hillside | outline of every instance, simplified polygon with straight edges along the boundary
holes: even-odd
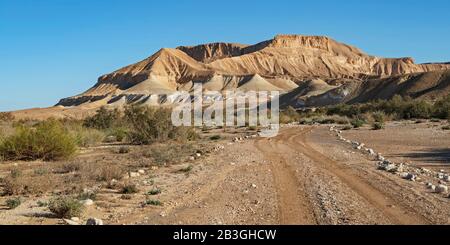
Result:
[[[191,91],[195,83],[203,84],[205,90],[212,91],[237,90],[241,91],[258,90],[276,90],[283,93],[283,103],[298,107],[305,106],[317,106],[342,102],[360,102],[378,98],[385,99],[397,94],[409,95],[415,98],[433,99],[449,92],[449,63],[438,63],[416,64],[412,58],[385,58],[368,55],[358,48],[338,42],[328,37],[319,36],[279,35],[273,39],[250,45],[227,43],[215,43],[192,46],[181,46],[174,49],[164,48],[153,55],[141,61],[100,77],[94,86],[82,94],[63,99],[56,105],[69,109],[75,107],[91,109],[106,105],[117,106],[132,103],[147,103],[150,97],[153,105],[176,103],[179,91]],[[168,95],[171,99],[167,100]]]

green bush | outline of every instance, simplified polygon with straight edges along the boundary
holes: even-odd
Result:
[[[375,122],[383,124],[386,120],[386,114],[382,111],[376,111],[372,113],[372,118],[373,118]]]
[[[113,110],[107,110],[106,108],[102,107],[96,112],[97,113],[93,116],[89,117],[84,120],[83,124],[85,127],[99,129],[107,129],[112,127],[117,121],[120,117],[120,113],[117,109]]]
[[[146,205],[157,206],[162,206],[163,204],[161,201],[157,200],[146,200],[144,204]]]
[[[148,192],[148,195],[157,195],[161,194],[162,191],[160,190],[162,189],[156,188],[153,189]]]
[[[105,134],[101,131],[97,130],[97,129],[81,127],[72,132],[72,133],[77,145],[81,147],[88,147],[97,145],[103,141],[105,137]]]
[[[284,124],[288,123],[297,122],[300,120],[300,114],[292,107],[290,106],[285,109],[286,110],[281,111],[280,116],[280,123]]]
[[[384,124],[381,122],[374,122],[372,126],[372,129],[375,130],[379,130],[384,129]]]
[[[19,198],[14,198],[6,200],[6,206],[10,209],[14,209],[21,205],[21,199]]]
[[[450,119],[450,95],[449,95],[444,98],[436,102],[433,107],[433,116],[437,118],[444,119]]]
[[[53,213],[59,218],[65,218],[78,217],[82,214],[83,210],[83,206],[79,201],[78,199],[70,197],[60,197],[51,200],[48,205],[49,210]]]
[[[189,140],[194,140],[198,137],[193,128],[179,127],[172,126],[171,117],[171,110],[166,108],[154,108],[138,106],[127,107],[125,111],[125,119],[131,127],[131,129],[128,135],[130,142],[136,144],[148,144],[166,141],[170,139],[182,141]]]
[[[76,151],[76,147],[75,140],[61,124],[60,122],[53,120],[49,120],[38,124],[34,127],[21,125],[17,127],[14,134],[3,139],[0,143],[0,156],[6,160],[34,160],[41,159],[45,161],[64,159],[71,157]]]
[[[362,127],[365,123],[365,121],[360,119],[354,119],[351,121],[351,125],[355,128],[359,128]]]

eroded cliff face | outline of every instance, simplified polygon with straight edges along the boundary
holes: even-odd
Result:
[[[367,81],[386,81],[385,78],[450,69],[450,64],[416,64],[412,58],[382,58],[368,55],[355,47],[340,43],[330,38],[321,36],[279,35],[272,39],[253,45],[247,45],[224,43],[213,43],[189,47],[184,46],[173,49],[162,49],[150,57],[135,64],[123,68],[99,78],[97,84],[83,94],[61,100],[59,105],[68,106],[74,106],[101,100],[108,104],[113,104],[120,100],[122,104],[137,102],[136,98],[162,97],[163,98],[174,97],[181,91],[190,91],[195,83],[203,83],[206,90],[216,91],[229,90],[276,90],[286,93],[295,92],[298,86],[315,79],[320,79],[326,83],[335,79],[348,79],[357,83]],[[337,93],[341,91],[350,91],[354,86],[346,86],[350,89],[335,88]],[[335,95],[332,100],[348,96]],[[165,104],[176,100],[163,99]]]

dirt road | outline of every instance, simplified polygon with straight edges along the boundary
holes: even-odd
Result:
[[[339,141],[324,127],[294,127],[283,129],[277,137],[270,139],[261,138],[231,145],[222,153],[209,160],[196,175],[186,179],[177,185],[184,193],[181,198],[175,194],[166,196],[170,199],[176,199],[175,204],[160,210],[165,215],[153,215],[145,218],[152,224],[245,224],[448,224],[450,215],[449,201],[426,191],[421,184],[406,181],[394,175],[382,172],[376,169],[376,162]],[[142,220],[132,218],[131,222],[141,223]]]

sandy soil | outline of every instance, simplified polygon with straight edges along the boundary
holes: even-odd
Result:
[[[94,204],[89,206],[81,219],[92,217],[101,218],[107,224],[450,224],[450,199],[444,195],[433,193],[425,188],[424,181],[411,182],[391,173],[377,170],[377,160],[339,140],[327,126],[285,126],[276,138],[269,139],[257,138],[234,142],[227,140],[211,143],[212,148],[224,148],[205,155],[193,162],[193,170],[182,174],[179,170],[185,163],[156,169],[146,168],[147,173],[131,180],[140,185],[140,192],[125,201],[118,192],[105,187],[100,190]],[[389,157],[420,165],[438,164],[440,169],[450,163],[445,159],[450,143],[448,133],[428,124],[420,125],[405,121],[402,125],[390,124],[384,131],[354,130],[344,132],[345,137],[363,142]],[[38,207],[36,202],[50,197],[44,195],[40,197],[25,197],[25,202],[15,210],[0,209],[0,224],[63,224],[61,220],[52,217],[45,207]],[[437,149],[445,155],[425,155],[423,159],[413,154],[426,149]],[[160,200],[164,205],[158,206],[141,205],[148,198]],[[161,194],[149,197],[145,194],[156,186],[162,190]]]

